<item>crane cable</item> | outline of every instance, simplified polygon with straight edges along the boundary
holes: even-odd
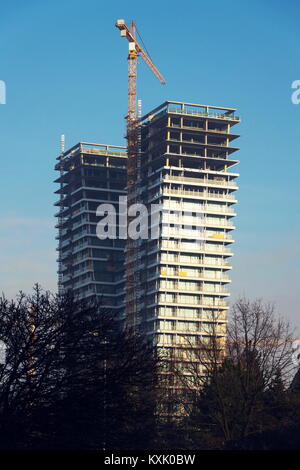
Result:
[[[149,52],[148,51],[146,46],[143,40],[141,35],[138,30],[136,26],[136,31],[138,35],[145,50],[147,54],[151,60],[153,62],[152,58]]]

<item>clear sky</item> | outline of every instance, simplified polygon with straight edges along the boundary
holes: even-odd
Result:
[[[0,235],[0,289],[11,297],[20,289],[28,291],[34,282],[39,281],[45,288],[56,289],[56,245],[54,223],[54,163],[59,150],[59,135],[65,133],[67,148],[81,140],[124,145],[124,121],[127,105],[127,44],[114,25],[116,19],[135,20],[153,60],[167,80],[167,86],[161,86],[142,62],[139,67],[138,92],[145,113],[167,99],[238,108],[241,118],[239,146],[240,173],[235,240],[232,279],[232,299],[243,294],[276,302],[279,311],[290,319],[293,324],[300,326],[298,293],[300,276],[299,166],[300,106],[291,103],[291,83],[300,78],[299,26],[300,4],[298,0],[216,0],[212,2],[201,0],[143,1],[59,0],[2,0],[0,14],[0,79],[7,83],[7,104],[0,106],[1,204]]]

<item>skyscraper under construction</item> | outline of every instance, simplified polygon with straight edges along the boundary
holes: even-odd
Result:
[[[147,336],[153,338],[156,344],[165,348],[173,348],[188,340],[192,344],[196,344],[199,337],[211,334],[212,323],[217,320],[220,336],[225,336],[225,332],[229,278],[233,226],[235,195],[237,174],[230,169],[239,162],[230,156],[238,149],[230,143],[239,136],[231,132],[231,128],[240,121],[234,109],[190,104],[170,101],[162,104],[141,119],[141,154],[139,186],[140,200],[148,206],[154,203],[159,204],[161,213],[157,239],[141,240],[135,271],[139,280],[136,284],[136,323],[140,325]]]
[[[104,305],[117,310],[117,299],[122,299],[123,282],[124,240],[115,239],[99,240],[96,234],[97,219],[96,212],[97,208],[100,204],[107,203],[117,207],[119,196],[126,196],[126,171],[127,155],[125,147],[104,145],[81,142],[60,154],[55,168],[61,175],[54,181],[59,184],[59,188],[56,192],[59,196],[59,200],[54,204],[60,208],[56,215],[58,232],[58,265],[59,291],[71,290],[76,295],[82,298],[90,297],[96,295],[101,296]]]
[[[125,240],[98,240],[96,233],[96,225],[100,218],[96,216],[96,206],[106,201],[116,204],[120,195],[126,195],[126,148],[81,143],[60,156],[56,169],[60,171],[60,176],[56,181],[61,184],[58,217],[59,237],[60,284],[63,290],[71,289],[80,296],[103,295],[106,304],[115,309],[122,318],[131,307],[134,324],[150,341],[170,352],[187,342],[196,346],[200,337],[203,342],[217,324],[216,335],[225,339],[226,313],[228,309],[230,260],[232,253],[231,246],[234,240],[232,236],[237,173],[231,170],[238,162],[231,155],[239,149],[231,144],[239,136],[231,131],[239,121],[234,109],[172,101],[167,101],[142,117],[139,122],[138,180],[136,184],[136,202],[143,204],[149,209],[155,204],[159,212],[157,236],[136,240],[131,264],[134,274],[134,286],[126,286]]]

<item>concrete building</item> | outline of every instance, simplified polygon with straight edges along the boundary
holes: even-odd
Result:
[[[140,177],[137,189],[141,201],[149,207],[153,204],[159,204],[161,209],[158,239],[141,240],[139,252],[140,273],[136,274],[139,281],[136,294],[136,322],[148,337],[171,357],[182,361],[185,347],[205,343],[213,331],[219,336],[221,344],[225,340],[230,280],[231,258],[232,254],[234,205],[237,201],[234,194],[237,188],[236,178],[240,175],[231,169],[239,162],[231,157],[239,149],[231,144],[239,136],[232,132],[232,127],[240,121],[234,109],[170,101],[156,108],[143,117],[141,123],[141,140]],[[182,371],[184,374],[184,362],[182,362]]]
[[[233,225],[237,173],[231,169],[239,162],[231,156],[239,149],[232,144],[240,136],[231,130],[240,121],[233,108],[228,108],[171,101],[167,101],[141,118],[139,133],[139,152],[136,165],[138,176],[135,189],[135,201],[146,206],[149,214],[156,211],[159,215],[155,223],[150,218],[149,226],[157,225],[157,237],[151,238],[149,228],[148,238],[136,240],[133,251],[134,261],[125,263],[125,240],[99,240],[96,235],[96,207],[103,202],[116,203],[120,195],[126,195],[126,148],[80,143],[65,153],[55,168],[62,172],[56,182],[60,183],[59,218],[59,243],[61,284],[64,289],[70,289],[82,296],[102,294],[107,305],[117,309],[122,316],[133,308],[131,314],[135,327],[140,329],[146,337],[171,358],[180,361],[185,374],[183,351],[206,341],[213,332],[225,341],[229,291],[234,223]],[[129,268],[134,274],[134,285],[126,289]],[[124,289],[127,294],[124,303]]]
[[[99,219],[96,215],[97,206],[103,203],[110,203],[117,207],[119,196],[126,195],[126,173],[127,155],[125,147],[112,146],[81,142],[65,152],[57,158],[58,162],[55,168],[61,175],[54,181],[61,186],[56,192],[60,196],[55,205],[59,207],[57,227],[59,231],[57,238],[59,242],[58,250],[59,256],[59,286],[62,291],[72,290],[75,294],[81,297],[89,297],[97,294],[103,298],[103,305],[117,309],[117,295],[119,299],[122,293],[124,253],[125,240],[100,240],[96,235],[96,226]]]

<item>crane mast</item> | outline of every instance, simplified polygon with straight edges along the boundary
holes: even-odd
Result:
[[[128,208],[133,204],[137,202],[137,185],[140,181],[137,177],[137,160],[139,156],[138,134],[139,126],[139,120],[137,114],[136,83],[137,85],[137,69],[138,57],[141,57],[161,83],[162,84],[166,83],[164,78],[158,70],[147,53],[136,39],[136,26],[134,21],[131,21],[130,28],[126,25],[124,20],[120,19],[116,22],[116,27],[120,30],[121,36],[128,40],[128,110],[126,118],[127,126],[127,145],[128,149],[127,170],[127,202]],[[126,271],[126,320],[128,325],[132,327],[136,327],[136,309],[139,298],[139,294],[138,290],[141,283],[137,246],[138,240],[133,240],[127,237],[127,245],[125,261]],[[127,211],[127,228],[133,218],[128,216],[128,210]]]

